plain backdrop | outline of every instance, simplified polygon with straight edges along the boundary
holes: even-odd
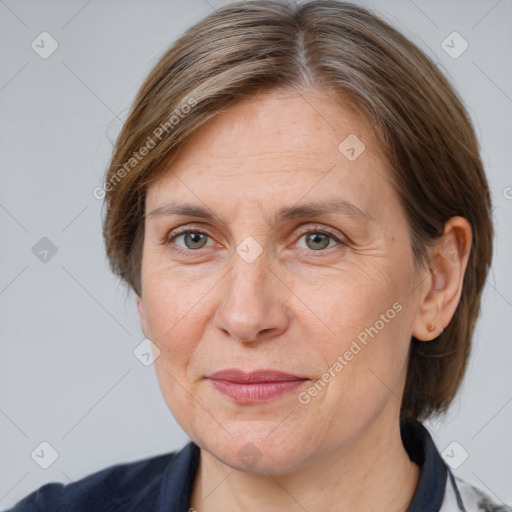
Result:
[[[47,2],[0,0],[0,141],[1,175],[0,198],[1,251],[0,284],[0,509],[7,508],[34,489],[50,481],[71,482],[114,463],[131,461],[181,448],[189,440],[174,420],[162,398],[152,366],[143,365],[133,352],[143,339],[134,302],[107,267],[101,233],[101,203],[92,193],[100,183],[116,137],[139,86],[156,61],[183,30],[225,2],[214,0],[120,1],[80,0]],[[512,391],[511,380],[512,341],[509,321],[512,316],[512,180],[510,152],[512,108],[512,4],[511,0],[447,1],[398,0],[365,3],[406,34],[440,65],[461,95],[475,124],[493,196],[496,232],[494,264],[486,285],[469,368],[460,393],[444,420],[426,423],[440,451],[445,451],[462,463],[453,473],[478,485],[497,500],[512,503]],[[460,35],[449,45],[460,51],[468,43],[467,49],[455,59],[441,45],[455,31]],[[40,467],[55,457],[47,442],[59,456],[46,470]],[[40,55],[57,44],[57,49],[45,59]]]

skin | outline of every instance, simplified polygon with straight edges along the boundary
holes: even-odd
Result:
[[[202,451],[190,503],[198,512],[243,510],[334,511],[404,511],[413,497],[421,470],[409,458],[400,440],[399,413],[411,336],[427,341],[436,337],[451,320],[459,300],[471,242],[471,228],[464,218],[454,217],[446,224],[444,237],[432,251],[432,272],[425,266],[415,266],[404,213],[389,181],[389,172],[372,130],[354,113],[326,92],[273,90],[239,102],[199,129],[166,174],[147,188],[141,295],[137,301],[143,331],[161,351],[154,363],[163,396],[178,423]],[[274,369],[309,378],[296,390],[261,404],[240,404],[216,390],[206,375],[229,367],[243,370]],[[297,400],[300,392],[307,391],[349,348],[359,334],[378,320],[397,302],[403,307],[306,405]],[[369,213],[367,220],[342,212],[271,222],[271,218],[280,207],[343,198]],[[216,213],[222,220],[149,213],[170,201],[193,203]],[[355,134],[365,145],[365,150],[351,162],[337,148],[348,134]],[[250,235],[263,251],[253,262],[247,262],[236,249]],[[163,241],[179,226],[205,230],[209,236],[192,238],[182,235],[163,245]],[[252,466],[239,457],[250,445],[258,460]],[[308,229],[315,233],[330,228],[336,238],[303,233]],[[432,333],[426,329],[429,321],[437,328]]]

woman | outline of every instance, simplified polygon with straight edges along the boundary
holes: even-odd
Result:
[[[259,0],[224,6],[188,30],[159,61],[142,86],[117,141],[104,186],[106,210],[104,235],[111,268],[135,291],[143,334],[152,341],[158,380],[169,409],[192,440],[181,451],[107,468],[70,485],[47,484],[18,503],[12,510],[136,511],[301,510],[402,511],[511,510],[452,474],[420,420],[444,413],[452,401],[464,374],[481,297],[492,254],[491,199],[475,136],[466,111],[452,88],[432,62],[406,38],[370,12],[352,4],[321,0],[294,6]]]

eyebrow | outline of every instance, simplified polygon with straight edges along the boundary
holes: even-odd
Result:
[[[280,208],[274,216],[273,223],[291,219],[306,218],[333,213],[346,215],[360,221],[366,222],[374,219],[368,212],[345,200],[339,199],[332,199],[326,201],[305,203]],[[222,222],[226,224],[225,220],[220,216],[209,209],[202,206],[188,203],[180,203],[172,201],[159,206],[145,216],[154,218],[159,216],[178,215],[203,218],[209,220]]]

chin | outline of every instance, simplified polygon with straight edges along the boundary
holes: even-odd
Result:
[[[261,435],[257,428],[250,431],[242,428],[243,433],[234,433],[232,427],[228,426],[226,429],[233,435],[208,436],[203,442],[199,439],[196,443],[207,451],[220,462],[234,469],[245,472],[263,474],[271,474],[275,475],[288,473],[296,469],[308,458],[308,454],[304,452],[304,447],[308,445],[306,440],[289,431],[278,435],[274,432],[268,435],[268,429]]]

